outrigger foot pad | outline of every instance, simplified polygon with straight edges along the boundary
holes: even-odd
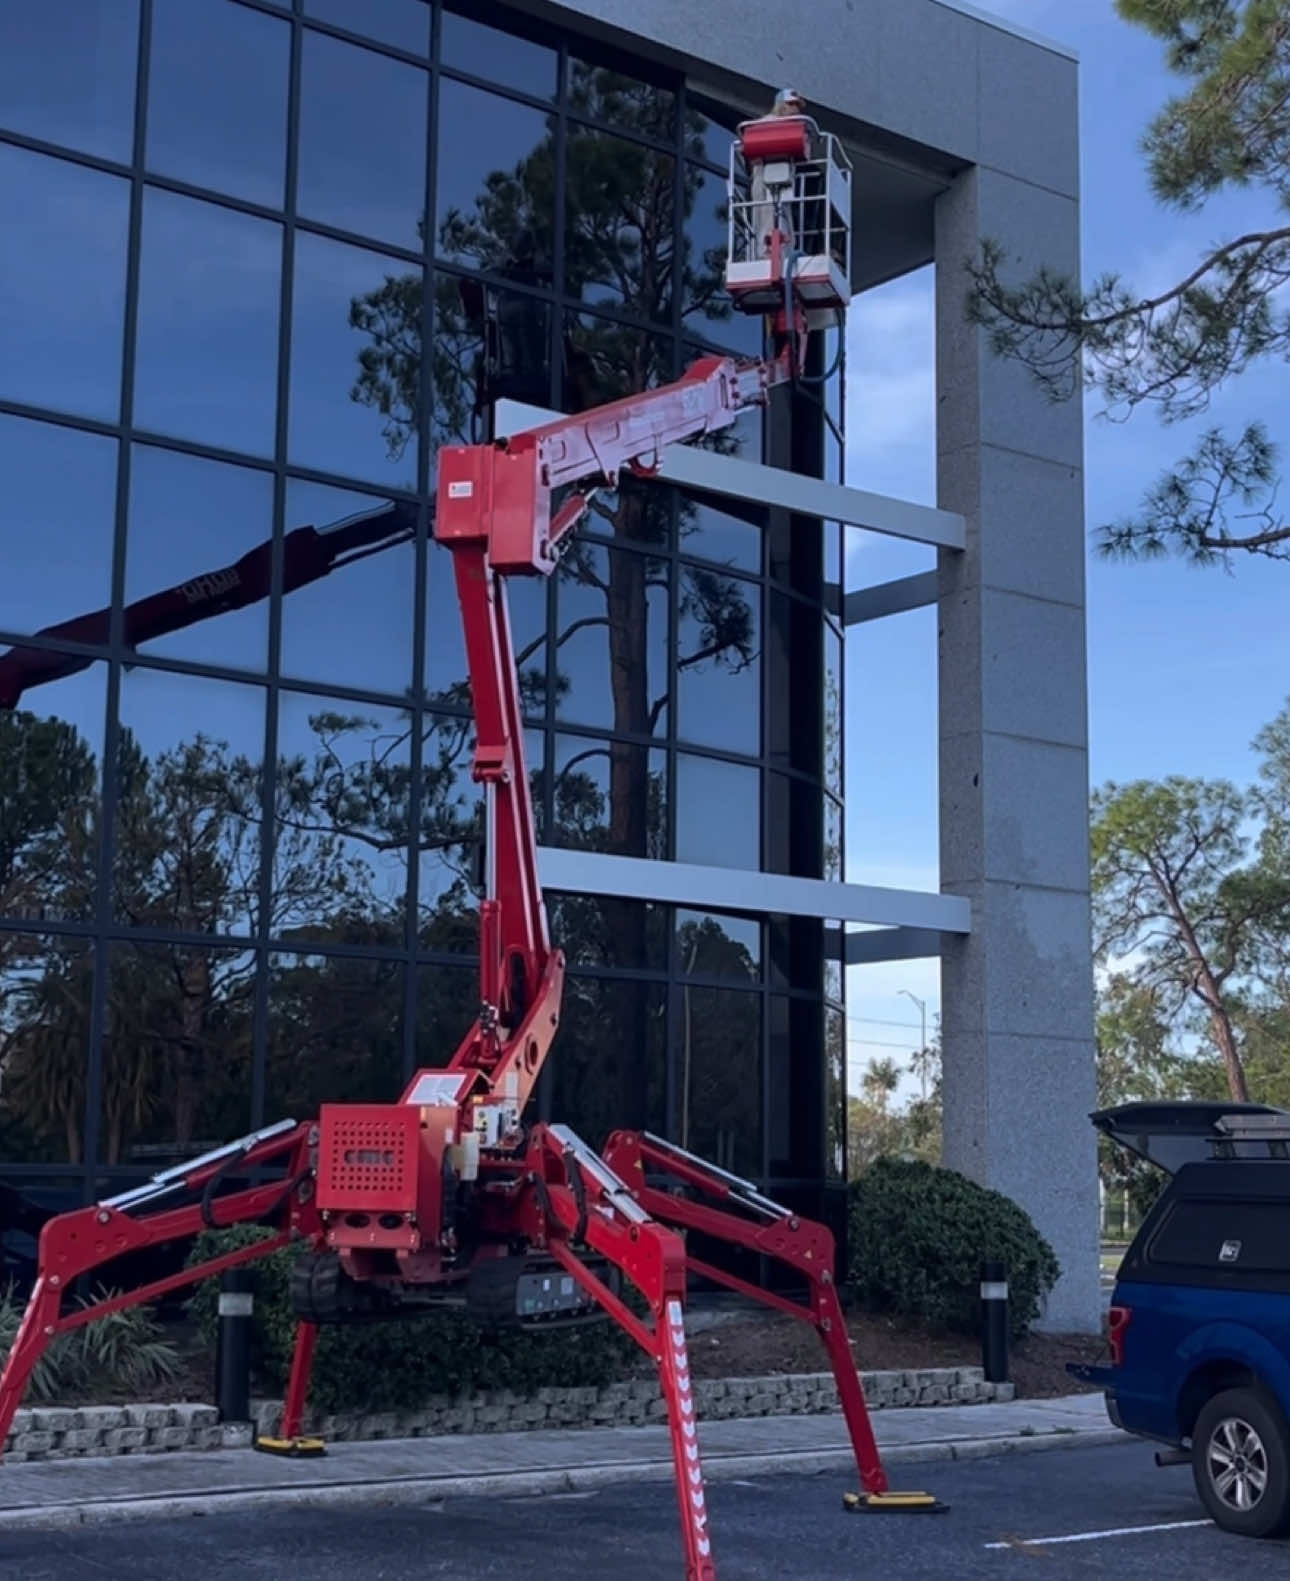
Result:
[[[949,1506],[937,1500],[935,1496],[925,1492],[887,1492],[882,1494],[868,1493],[847,1493],[843,1495],[844,1508],[853,1513],[898,1513],[902,1514],[925,1513],[943,1513],[948,1511]]]
[[[313,1457],[325,1455],[326,1451],[325,1441],[320,1438],[297,1437],[291,1438],[281,1438],[257,1436],[253,1442],[253,1448],[264,1453],[290,1457]]]

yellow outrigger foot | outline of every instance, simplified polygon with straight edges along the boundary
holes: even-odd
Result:
[[[253,1448],[265,1453],[293,1457],[308,1457],[325,1455],[326,1451],[325,1441],[320,1438],[297,1437],[291,1438],[280,1438],[257,1436],[253,1442]]]
[[[847,1493],[843,1495],[844,1508],[853,1513],[945,1513],[949,1507],[927,1492],[887,1492],[879,1494],[869,1493]]]

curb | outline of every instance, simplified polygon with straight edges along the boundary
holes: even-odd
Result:
[[[0,1511],[0,1530],[58,1530],[152,1519],[170,1519],[273,1509],[440,1506],[449,1499],[484,1496],[516,1498],[595,1490],[625,1483],[670,1481],[674,1473],[670,1458],[555,1467],[537,1471],[483,1473],[471,1476],[407,1476],[342,1483],[315,1480],[304,1485],[264,1488],[251,1485],[195,1494],[161,1495],[86,1501]],[[1026,1435],[894,1445],[880,1449],[885,1465],[984,1459],[1016,1453],[1091,1447],[1132,1441],[1129,1434],[1109,1428],[1065,1431],[1060,1429]],[[848,1448],[755,1454],[718,1452],[704,1457],[704,1476],[709,1483],[751,1475],[806,1474],[854,1469],[854,1456]]]

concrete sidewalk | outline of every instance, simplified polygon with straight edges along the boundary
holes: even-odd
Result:
[[[468,1494],[518,1496],[588,1489],[619,1482],[670,1479],[673,1474],[667,1428],[654,1426],[470,1435],[336,1444],[325,1457],[292,1461],[241,1449],[0,1465],[0,1532],[17,1527],[65,1528],[100,1522],[287,1506],[428,1505]],[[1119,1441],[1126,1436],[1109,1427],[1101,1394],[1081,1394],[1058,1399],[879,1411],[873,1417],[876,1435],[894,1487],[902,1487],[901,1462],[943,1460]],[[855,1466],[841,1415],[712,1420],[700,1423],[700,1439],[708,1480],[780,1472],[839,1472],[839,1492],[856,1484]]]

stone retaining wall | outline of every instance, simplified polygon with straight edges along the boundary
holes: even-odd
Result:
[[[665,1408],[655,1380],[643,1379],[600,1387],[541,1389],[532,1397],[499,1390],[466,1397],[433,1399],[416,1412],[308,1416],[305,1429],[332,1441],[427,1437],[453,1434],[645,1424],[665,1419]],[[145,1454],[249,1446],[251,1429],[241,1424],[221,1424],[215,1406],[197,1404],[20,1409],[5,1445],[4,1463],[124,1454]],[[830,1372],[743,1379],[695,1380],[694,1395],[699,1419],[828,1413],[839,1409],[835,1383]],[[1013,1398],[1014,1385],[986,1383],[980,1367],[862,1373],[870,1409],[975,1403]],[[260,1432],[277,1431],[282,1402],[255,1400],[252,1409]]]

